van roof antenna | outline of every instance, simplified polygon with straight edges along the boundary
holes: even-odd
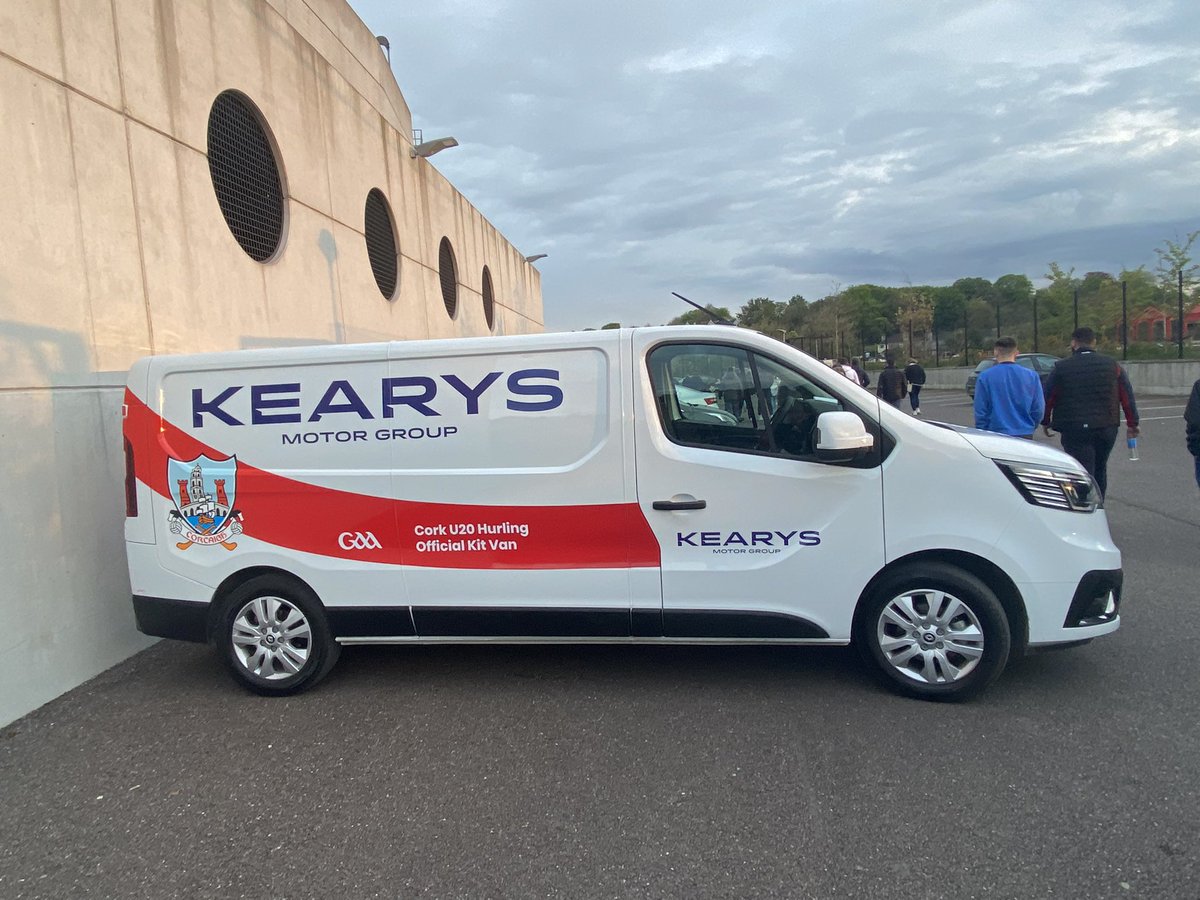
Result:
[[[728,320],[709,309],[700,305],[678,293],[671,291],[673,295],[706,314],[712,318],[716,323],[724,325],[736,326],[736,323]]]

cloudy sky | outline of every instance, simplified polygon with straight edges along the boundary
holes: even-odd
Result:
[[[1051,259],[1080,273],[1154,264],[1154,247],[1200,227],[1200,2],[1013,1],[985,2],[810,0],[806,3],[618,0],[586,5],[565,0],[349,0],[369,28],[389,38],[396,78],[425,137],[454,135],[462,146],[436,156],[434,165],[525,254],[549,253],[540,263],[547,330],[664,322],[688,309],[669,292],[735,309],[752,296],[817,298],[850,284],[947,284],[960,277],[1022,273],[1039,282]]]

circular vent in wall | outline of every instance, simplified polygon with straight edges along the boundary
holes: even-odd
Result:
[[[448,315],[451,319],[455,319],[457,308],[457,285],[458,281],[454,253],[448,238],[443,237],[440,244],[439,253],[439,276],[444,303]]]
[[[399,261],[394,226],[387,200],[379,189],[372,189],[367,196],[364,215],[364,234],[369,260],[377,286],[387,300],[395,299],[398,279]]]
[[[265,262],[277,252],[282,241],[284,225],[283,191],[280,172],[272,144],[261,116],[248,98],[236,91],[228,90],[217,96],[210,111],[207,136],[209,169],[218,204],[231,232],[244,251],[256,261]]]
[[[489,269],[485,266],[483,269],[482,280],[482,297],[483,309],[487,326],[490,332],[494,327],[494,294],[492,281]]]

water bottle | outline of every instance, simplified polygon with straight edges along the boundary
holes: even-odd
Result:
[[[1134,461],[1139,460],[1139,454],[1137,444],[1137,439],[1134,437],[1128,437],[1127,442],[1129,460]]]

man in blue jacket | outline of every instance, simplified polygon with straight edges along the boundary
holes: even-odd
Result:
[[[1023,438],[1031,439],[1044,413],[1044,397],[1040,378],[1034,371],[1016,364],[1017,344],[1013,337],[1003,337],[996,340],[994,350],[997,364],[983,371],[978,377],[974,400],[975,428]]]

